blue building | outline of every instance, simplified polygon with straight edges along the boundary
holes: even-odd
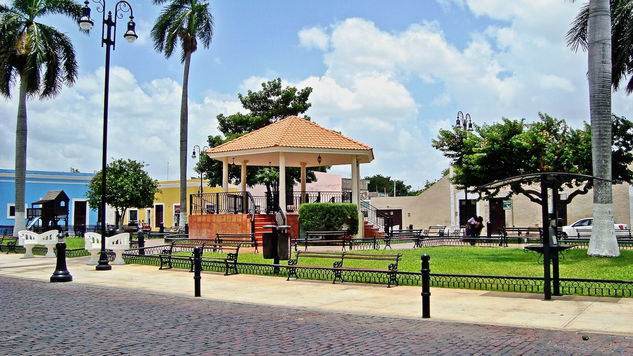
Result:
[[[69,199],[68,208],[69,208],[68,223],[69,227],[95,225],[97,221],[97,211],[91,209],[87,202],[86,193],[90,182],[94,174],[90,173],[81,173],[38,171],[26,171],[25,198],[26,208],[31,208],[31,204],[41,200],[50,191],[62,189]],[[15,170],[0,169],[0,228],[13,227],[15,219]]]

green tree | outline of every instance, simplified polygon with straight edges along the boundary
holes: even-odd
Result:
[[[187,204],[186,189],[188,149],[188,85],[191,56],[198,48],[198,38],[205,48],[209,48],[213,34],[213,18],[207,2],[195,0],[153,0],[155,5],[169,4],[162,10],[151,31],[151,35],[154,42],[154,46],[157,51],[164,53],[166,58],[170,58],[179,42],[181,46],[181,61],[184,65],[181,100],[180,121],[180,209],[181,209],[179,226],[184,227],[187,222]]]
[[[631,42],[618,44],[623,38],[615,38],[617,44],[612,47],[612,29],[619,33],[626,33],[629,29],[624,25],[624,31],[620,24],[628,23],[629,19],[623,19],[630,14],[630,9],[624,12],[624,16],[618,16],[623,8],[630,7],[627,1],[617,0],[613,1],[621,6],[614,7],[616,27],[612,27],[612,20],[609,0],[591,0],[584,10],[586,19],[586,47],[588,51],[588,72],[591,127],[592,143],[593,175],[610,181],[612,177],[611,165],[612,130],[611,119],[611,85],[617,88],[622,72],[629,71],[631,62],[630,53]],[[619,257],[619,250],[613,224],[613,201],[611,184],[603,180],[598,180],[593,191],[593,210],[594,224],[588,252],[589,255],[610,257]],[[616,78],[612,78],[612,50],[624,52],[615,55]],[[576,19],[575,26],[582,23],[583,14],[581,10],[580,21]],[[568,36],[568,41],[574,44],[574,35],[570,41]],[[580,41],[581,37],[575,37],[576,41]]]
[[[116,220],[118,228],[122,228],[122,219],[127,209],[132,207],[141,208],[151,207],[153,205],[155,193],[159,192],[158,185],[158,181],[151,178],[148,173],[144,170],[145,164],[130,160],[118,159],[108,164],[106,168],[106,203],[116,209]],[[95,174],[90,183],[86,195],[89,205],[95,209],[101,206],[102,187],[101,182],[101,170]]]
[[[363,179],[369,180],[368,189],[371,192],[375,192],[386,193],[387,196],[394,196],[394,183],[395,187],[396,196],[405,196],[416,195],[416,192],[411,190],[411,186],[406,184],[400,180],[395,180],[388,176],[384,176],[377,174],[379,175],[368,176]]]
[[[14,234],[25,228],[25,184],[27,140],[27,97],[37,96],[41,99],[53,97],[59,93],[63,84],[72,85],[77,77],[77,66],[74,49],[69,37],[54,28],[38,21],[44,16],[57,14],[69,17],[76,21],[81,16],[81,6],[73,1],[69,0],[46,1],[38,0],[14,0],[11,7],[0,5],[0,73],[1,79],[0,92],[10,98],[12,86],[19,81],[18,106],[16,128],[15,159],[15,220]]]
[[[218,128],[223,136],[208,136],[208,147],[215,147],[250,132],[276,122],[288,116],[299,116],[306,112],[311,105],[308,101],[312,89],[308,87],[300,90],[294,87],[282,87],[281,78],[262,83],[262,89],[256,92],[249,90],[246,95],[238,94],[238,98],[248,113],[238,113],[226,116],[222,114],[217,116]],[[197,173],[202,171],[211,186],[222,184],[222,162],[203,156],[196,168]],[[247,185],[251,186],[260,183],[274,189],[268,191],[277,191],[278,180],[270,179],[272,167],[268,171],[262,172],[263,167],[247,167]],[[300,180],[300,169],[295,167],[286,167],[286,173],[287,191],[291,191],[293,183]],[[240,167],[229,164],[229,179],[236,182],[240,180]],[[324,167],[308,169],[306,181],[311,182],[315,180],[314,171],[323,171]],[[304,119],[309,120],[308,116],[303,116]]]
[[[539,114],[541,120],[528,124],[523,120],[511,120],[503,118],[502,122],[489,125],[477,126],[474,132],[468,132],[458,128],[440,131],[437,139],[433,140],[433,146],[452,161],[454,174],[452,181],[462,188],[484,185],[493,181],[524,174],[542,172],[565,172],[590,175],[592,167],[591,153],[591,127],[585,123],[583,129],[576,130],[568,126],[564,120],[556,119],[546,114]],[[614,115],[612,119],[614,138],[621,146],[613,148],[613,169],[616,179],[629,182],[633,179],[633,173],[628,167],[633,161],[631,142],[633,138],[633,124],[625,118]],[[569,203],[577,195],[587,193],[592,186],[592,182],[587,180],[568,179],[563,182],[568,188],[576,188],[563,203]],[[539,190],[517,183],[510,185],[510,194],[521,194],[540,204]],[[483,192],[485,197],[493,197],[496,191]]]

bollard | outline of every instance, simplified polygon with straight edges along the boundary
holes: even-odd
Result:
[[[422,300],[422,318],[430,318],[430,269],[429,264],[430,256],[427,254],[423,254],[421,258],[422,260],[422,266],[421,270],[422,276],[422,294],[421,292]]]
[[[63,242],[58,242],[56,245],[57,254],[56,269],[53,274],[50,278],[50,282],[67,282],[72,281],[72,277],[67,269],[66,260],[66,244],[63,238],[60,240]]]
[[[142,230],[139,230],[137,233],[138,246],[139,250],[139,255],[145,255],[144,246],[145,248],[145,239],[144,234]]]
[[[201,297],[201,267],[202,251],[202,247],[195,247],[193,252],[194,256],[194,297]]]

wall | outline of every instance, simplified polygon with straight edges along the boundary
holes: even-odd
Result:
[[[70,199],[69,226],[74,225],[74,206],[73,202],[86,200],[85,194],[87,193],[89,183],[94,175],[91,173],[77,173],[45,171],[34,171],[28,170],[26,173],[25,200],[27,208],[31,207],[31,203],[39,200],[50,190],[63,190]],[[14,218],[8,216],[9,204],[14,204],[15,192],[15,177],[14,170],[0,169],[0,225],[14,225]],[[92,210],[87,205],[86,220],[87,225],[94,225],[97,220],[97,214],[96,210]]]
[[[214,238],[217,233],[251,233],[251,228],[250,215],[246,214],[210,214],[206,215],[193,215],[189,216],[189,238]]]

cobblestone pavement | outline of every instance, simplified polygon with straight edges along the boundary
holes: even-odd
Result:
[[[115,355],[122,354],[145,355],[219,355],[238,354],[261,355],[306,355],[377,354],[383,355],[459,354],[584,355],[633,354],[633,337],[467,324],[417,319],[404,319],[311,311],[307,310],[222,302],[190,297],[182,297],[68,283],[49,283],[0,276],[0,300],[2,307],[0,318],[0,355]]]

